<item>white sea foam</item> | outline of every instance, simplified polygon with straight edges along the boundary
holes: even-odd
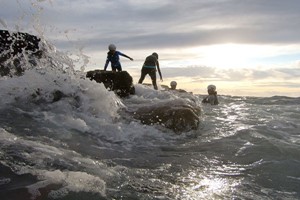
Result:
[[[59,189],[53,189],[47,196],[51,198],[62,198],[72,192],[82,192],[95,193],[102,196],[108,195],[106,187],[114,187],[117,183],[110,183],[115,179],[120,181],[108,198],[123,198],[137,197],[156,198],[185,199],[201,197],[221,198],[253,196],[262,198],[267,197],[256,188],[270,187],[267,194],[274,198],[282,190],[281,198],[285,198],[284,190],[296,190],[294,185],[298,184],[297,171],[299,167],[299,101],[292,99],[288,102],[283,98],[278,106],[273,106],[279,98],[274,98],[275,102],[268,99],[220,96],[220,106],[201,106],[199,97],[186,93],[179,94],[170,91],[154,90],[152,86],[135,85],[136,95],[121,99],[102,85],[84,78],[84,74],[74,72],[73,63],[66,57],[53,50],[48,55],[53,58],[53,62],[40,62],[36,68],[28,67],[23,76],[10,78],[2,77],[0,81],[1,98],[0,103],[1,112],[0,145],[1,164],[10,167],[16,175],[32,174],[38,178],[37,182],[26,187],[32,195],[32,199],[40,197],[40,188],[47,188],[54,184],[59,185]],[[200,128],[192,133],[177,135],[161,126],[154,124],[145,126],[138,120],[133,119],[128,113],[144,106],[167,105],[176,107],[177,103],[203,107],[204,114]],[[12,178],[0,178],[0,185],[16,184]],[[54,91],[59,91],[63,94],[58,101],[54,101]],[[280,174],[273,170],[277,163],[283,163]],[[151,180],[157,180],[157,188],[151,186]],[[133,188],[135,182],[143,184]],[[290,193],[290,197],[296,197],[297,193]],[[160,166],[170,166],[165,169]]]
[[[61,160],[65,163],[80,165],[84,167],[96,175],[93,175],[86,172],[74,171],[67,171],[55,170],[53,171],[36,169],[31,167],[30,168],[23,166],[14,166],[15,173],[20,174],[25,174],[29,173],[37,176],[40,181],[27,187],[32,196],[32,200],[41,195],[38,188],[43,188],[52,184],[63,185],[58,191],[53,191],[48,195],[57,198],[67,194],[71,191],[74,192],[87,192],[98,193],[104,196],[106,187],[105,182],[101,177],[108,179],[112,176],[118,175],[113,169],[109,169],[102,163],[98,161],[83,157],[79,154],[73,151],[70,151],[66,149],[57,148],[48,144],[44,144],[36,141],[33,141],[19,137],[2,129],[0,131],[0,144],[2,148],[18,147],[18,149],[27,149],[26,152],[20,152],[23,159],[37,166],[43,167],[46,162],[55,162],[55,160]],[[6,181],[6,184],[8,179],[3,179],[2,182]],[[27,153],[30,148],[30,153]]]
[[[38,170],[34,172],[41,181],[34,184],[27,186],[28,189],[32,196],[32,199],[36,199],[41,195],[39,189],[49,186],[50,184],[61,185],[61,188],[57,190],[53,190],[49,193],[48,197],[57,198],[61,198],[65,196],[70,192],[85,192],[98,193],[102,196],[105,196],[106,185],[104,181],[98,177],[89,174],[84,172],[68,171],[62,171],[58,170],[52,171]]]

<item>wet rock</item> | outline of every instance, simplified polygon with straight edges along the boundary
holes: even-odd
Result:
[[[99,83],[103,83],[105,87],[111,90],[117,92],[115,93],[121,97],[125,97],[130,95],[131,94],[135,94],[135,89],[133,85],[133,80],[129,73],[126,71],[116,72],[100,70],[95,70],[91,71],[87,71],[86,77],[90,79],[90,80],[94,80]]]
[[[164,103],[148,106],[142,107],[136,110],[133,115],[134,118],[140,120],[142,123],[150,125],[155,124],[159,124],[169,129],[171,129],[175,132],[183,132],[197,129],[200,122],[201,108],[194,105],[189,104],[183,101],[173,100],[175,101],[171,101]]]
[[[64,93],[59,90],[55,90],[52,94],[53,96],[53,100],[51,101],[55,102],[60,100],[67,95],[64,94]]]
[[[0,30],[0,75],[2,76],[21,75],[24,71],[23,67],[23,63],[29,63],[36,66],[36,59],[40,59],[43,55],[42,44],[41,39],[33,35],[27,33],[17,32],[12,32],[5,30]]]

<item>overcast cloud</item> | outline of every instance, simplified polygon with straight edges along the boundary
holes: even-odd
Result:
[[[43,27],[51,39],[62,40],[62,46],[69,43],[63,43],[64,37],[59,37],[50,33],[59,30],[67,33],[70,40],[80,40],[91,48],[98,49],[102,45],[107,46],[107,41],[115,41],[129,48],[157,48],[186,47],[229,42],[257,44],[280,43],[289,44],[300,43],[299,33],[300,29],[300,2],[296,0],[283,1],[279,0],[197,0],[166,0],[152,1],[116,0],[112,1],[98,0],[46,0],[42,1],[28,0],[19,1],[9,0],[1,0],[1,19],[11,28],[20,23],[26,26],[28,22],[18,22],[22,16],[26,20],[32,20],[32,13],[40,17],[41,24],[48,25]],[[20,27],[26,31],[33,28],[32,27]]]
[[[217,69],[213,66],[205,66],[201,63],[197,63],[194,67],[185,68],[191,64],[182,65],[176,68],[169,66],[162,70],[165,78],[179,77],[178,73],[191,78],[216,78],[229,81],[236,80],[260,80],[279,76],[282,80],[299,78],[299,66],[296,57],[300,55],[300,0],[294,0],[176,0],[150,0],[146,1],[138,0],[14,0],[1,0],[0,15],[0,25],[3,29],[18,30],[35,34],[43,34],[45,38],[55,44],[57,48],[66,51],[71,51],[75,48],[84,47],[84,53],[90,57],[91,63],[95,63],[102,68],[108,43],[114,43],[123,50],[132,54],[135,59],[141,62],[146,55],[140,55],[135,52],[150,52],[156,50],[162,53],[161,59],[175,58],[178,54],[167,52],[171,49],[179,50],[179,60],[180,55],[188,59],[184,48],[199,48],[211,45],[229,43],[259,45],[278,45],[282,47],[297,46],[286,66],[270,70],[253,68],[248,70],[243,67],[239,69]],[[94,56],[98,54],[101,59]]]

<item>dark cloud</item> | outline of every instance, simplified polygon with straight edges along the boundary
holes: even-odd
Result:
[[[296,0],[283,1],[279,0],[266,1],[258,0],[216,0],[208,1],[200,0],[180,1],[176,0],[162,1],[125,1],[71,0],[61,0],[40,2],[32,0],[27,2],[19,1],[6,1],[1,9],[1,19],[6,21],[10,28],[14,28],[16,24],[29,31],[36,22],[40,20],[40,29],[44,30],[46,37],[55,41],[59,47],[68,48],[68,42],[80,42],[93,49],[100,45],[105,45],[111,41],[137,49],[158,47],[163,48],[186,47],[233,42],[237,43],[260,44],[291,44],[300,43],[299,33],[300,29],[300,2]],[[22,21],[22,17],[27,21],[31,20],[29,28],[25,27],[28,23]],[[38,19],[34,19],[35,15]]]

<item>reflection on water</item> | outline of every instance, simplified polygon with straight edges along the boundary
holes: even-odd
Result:
[[[181,179],[183,187],[182,186],[180,197],[181,195],[181,199],[212,199],[217,198],[223,196],[232,196],[235,190],[240,183],[240,178],[232,177],[230,176],[235,176],[230,173],[226,173],[226,170],[223,170],[222,174],[215,173],[211,170],[202,172],[197,170],[189,172],[188,176]]]
[[[223,103],[218,106],[202,106],[203,112],[200,129],[178,135],[155,126],[147,126],[135,121],[120,118],[109,121],[112,111],[118,108],[114,106],[106,111],[101,104],[109,105],[115,100],[107,95],[107,91],[101,88],[94,93],[102,94],[103,98],[86,93],[81,96],[90,97],[85,100],[83,111],[69,106],[70,98],[65,98],[55,104],[51,104],[46,107],[37,105],[26,105],[27,110],[13,107],[1,110],[0,122],[2,127],[0,134],[1,158],[8,168],[21,170],[12,171],[9,177],[6,172],[1,174],[0,184],[5,188],[0,195],[4,193],[8,200],[14,194],[9,182],[19,184],[17,189],[26,187],[34,197],[40,198],[38,191],[43,187],[50,190],[44,194],[51,198],[60,197],[68,199],[74,199],[72,195],[93,196],[97,199],[140,199],[144,200],[161,199],[173,200],[228,199],[294,199],[299,196],[299,115],[295,106],[282,106],[280,111],[285,113],[279,116],[274,105],[259,104],[260,99],[253,100],[228,98],[220,99]],[[28,180],[25,186],[13,179],[20,171],[32,176],[37,176],[37,179],[22,177]],[[155,91],[155,97],[172,98],[163,92]],[[91,101],[99,111],[95,117],[94,112],[90,112]],[[144,101],[144,97],[136,96],[134,100]],[[137,103],[129,102],[131,107],[136,108]],[[50,188],[51,184],[57,187]]]
[[[243,165],[234,163],[226,163],[221,161],[220,162],[221,158],[217,158],[210,160],[206,167],[202,169],[194,169],[188,172],[186,176],[180,178],[179,185],[180,189],[178,192],[178,199],[194,200],[205,199],[230,199],[237,198],[243,196],[247,196],[246,191],[241,190],[241,188],[248,187],[246,183],[252,180],[251,176],[248,178],[246,174],[254,168],[258,167],[265,162],[262,160],[252,163]]]

